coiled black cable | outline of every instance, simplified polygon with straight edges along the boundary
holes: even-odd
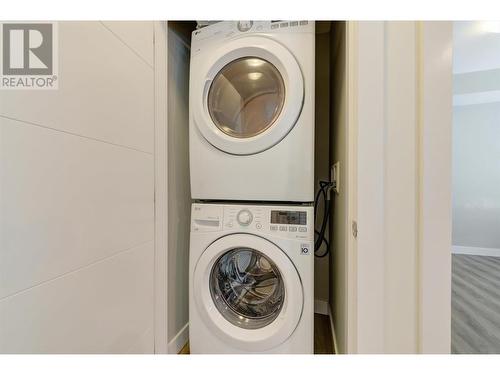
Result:
[[[331,188],[333,188],[334,184],[328,181],[319,181],[319,189],[316,195],[314,205],[314,218],[316,224],[317,212],[318,208],[320,199],[322,196],[324,204],[323,215],[321,222],[320,230],[315,229],[314,231],[316,236],[314,248],[315,253],[315,257],[322,258],[326,256],[330,253],[330,245],[329,241],[325,238],[325,233],[331,210],[331,206],[330,201],[328,198],[328,193]],[[325,247],[325,251],[322,253],[318,253],[324,243]]]

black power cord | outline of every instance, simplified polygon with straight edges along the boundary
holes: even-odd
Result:
[[[330,200],[328,198],[330,188],[331,190],[334,186],[334,183],[327,181],[319,181],[319,189],[316,195],[314,205],[314,218],[316,223],[317,214],[320,198],[323,198],[324,206],[323,213],[319,232],[315,227],[315,236],[316,236],[314,248],[315,256],[319,258],[322,258],[326,256],[330,253],[330,245],[329,241],[325,238],[325,233],[331,210]],[[325,251],[322,253],[319,252],[323,244],[325,245]]]

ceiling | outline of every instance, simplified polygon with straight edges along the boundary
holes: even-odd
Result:
[[[455,74],[493,69],[500,69],[500,22],[470,21],[456,21],[454,24],[453,49],[453,70]]]
[[[482,21],[454,21],[453,51],[454,95],[453,100],[454,106],[458,106],[500,102],[500,22]]]

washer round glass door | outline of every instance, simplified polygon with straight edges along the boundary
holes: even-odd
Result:
[[[211,50],[201,55],[194,55],[191,61],[190,92],[190,109],[193,121],[203,137],[216,148],[227,153],[237,155],[249,155],[264,151],[280,142],[294,127],[302,110],[304,95],[304,86],[302,72],[297,61],[291,52],[277,41],[265,37],[249,36],[234,39],[224,43],[220,48]]]
[[[222,255],[213,265],[210,278],[210,291],[215,305],[220,313],[229,321],[237,326],[248,329],[256,329],[264,327],[274,321],[281,311],[285,298],[285,289],[283,280],[276,264],[264,254],[254,249],[248,248],[235,248]]]
[[[261,237],[250,234],[236,233],[219,238],[207,247],[197,261],[193,275],[191,288],[199,318],[211,332],[228,345],[247,351],[265,351],[277,346],[289,338],[299,323],[302,313],[304,301],[302,284],[296,268],[288,256],[275,244]]]

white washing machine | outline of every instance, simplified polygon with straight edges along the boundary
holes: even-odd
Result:
[[[315,22],[302,21],[278,22],[243,21],[229,22],[216,23],[192,32],[190,71],[190,156],[191,190],[193,199],[210,200],[244,200],[312,202],[314,198],[314,109],[315,51]]]
[[[190,347],[191,353],[313,353],[314,317],[314,295],[313,206],[295,206],[207,204],[193,204],[192,210],[190,246],[189,287]]]

